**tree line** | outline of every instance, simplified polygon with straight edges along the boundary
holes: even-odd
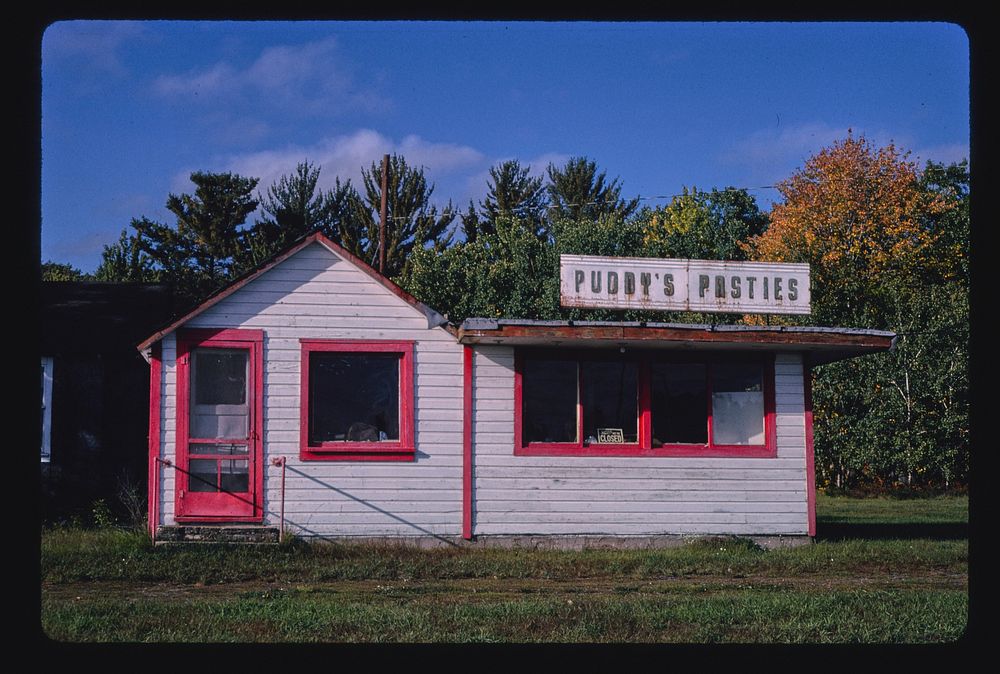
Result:
[[[802,167],[777,185],[780,196],[769,213],[761,211],[754,197],[743,188],[685,189],[662,206],[650,207],[622,197],[622,185],[586,157],[575,157],[537,177],[517,160],[502,161],[490,170],[485,199],[459,210],[450,201],[440,210],[430,202],[434,189],[422,171],[395,154],[388,164],[386,274],[415,296],[457,322],[473,315],[549,319],[759,323],[761,316],[566,308],[559,306],[559,254],[807,262],[811,268],[812,315],[771,317],[770,322],[893,330],[899,335],[894,351],[816,367],[813,392],[817,477],[821,487],[951,487],[965,485],[969,469],[968,401],[969,163],[918,165],[892,144],[881,148],[852,134],[808,158]],[[194,194],[168,195],[166,206],[176,219],[172,226],[140,217],[105,250],[94,280],[170,282],[178,296],[193,303],[250,270],[308,232],[319,231],[377,268],[381,165],[374,162],[362,172],[361,190],[337,178],[331,190],[318,189],[321,168],[304,161],[261,193],[255,193],[259,180],[228,173],[193,173]],[[56,280],[88,277],[69,266],[47,261],[42,277]]]

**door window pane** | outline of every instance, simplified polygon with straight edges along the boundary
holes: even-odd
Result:
[[[249,492],[249,466],[247,461],[233,460],[220,461],[220,474],[221,482],[220,487],[222,491],[229,492]]]
[[[523,442],[577,442],[577,363],[571,361],[525,359],[522,370],[522,397],[523,401],[522,424]]]
[[[192,376],[195,383],[194,404],[203,405],[241,405],[246,402],[248,353],[244,350],[196,349],[192,355]]]
[[[765,445],[763,377],[762,366],[755,364],[728,364],[720,363],[712,367],[713,442],[717,445]]]
[[[657,447],[666,444],[707,444],[708,413],[706,395],[706,366],[700,363],[651,363],[650,370],[652,437],[652,446]]]
[[[196,438],[247,438],[249,433],[248,380],[249,351],[237,349],[215,349],[201,348],[192,350],[191,361],[191,384],[192,392],[190,410],[190,436]]]
[[[622,430],[622,443],[638,443],[638,366],[636,362],[584,362],[580,363],[582,386],[582,401],[585,443],[596,444],[611,431]]]
[[[309,444],[316,445],[326,442],[374,442],[399,440],[399,370],[400,358],[399,354],[363,353],[311,352],[309,362],[309,434]]]
[[[188,489],[192,492],[217,492],[217,461],[209,459],[194,459],[189,461]]]

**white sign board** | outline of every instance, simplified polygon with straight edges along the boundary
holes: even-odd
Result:
[[[652,258],[633,258],[569,255],[560,255],[560,297],[562,306],[574,307],[676,311],[777,314],[810,314],[809,265],[804,263],[743,262]]]

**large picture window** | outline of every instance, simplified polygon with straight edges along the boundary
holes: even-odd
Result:
[[[339,340],[301,340],[302,356],[301,406],[301,458],[308,460],[414,460],[412,342],[351,341]]]
[[[654,354],[576,353],[524,350],[516,354],[515,453],[530,455],[758,456],[775,456],[773,384],[773,357],[722,355],[700,358]]]

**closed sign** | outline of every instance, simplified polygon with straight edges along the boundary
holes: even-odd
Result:
[[[701,260],[560,255],[560,297],[562,306],[588,308],[639,309],[676,311],[784,314],[810,314],[809,265],[802,263],[733,262]]]

